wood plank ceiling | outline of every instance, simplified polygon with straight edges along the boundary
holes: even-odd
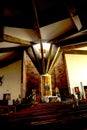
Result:
[[[31,59],[40,74],[48,73],[54,65],[58,57],[61,52],[74,53],[82,53],[82,54],[86,53],[86,50],[82,51],[76,50],[72,52],[73,49],[81,47],[85,47],[87,43],[87,7],[86,0],[34,0],[29,0],[21,1],[21,2],[17,0],[5,0],[4,7],[4,8],[0,8],[0,60],[0,67],[2,67],[12,62],[21,58],[23,50],[25,50]],[[44,57],[44,53],[43,42],[47,42],[47,44],[50,44],[50,48],[48,52],[47,53],[46,57]],[[40,43],[41,51],[41,58],[40,55],[36,50],[34,46],[35,45],[37,44]],[[1,4],[0,7],[3,7]]]

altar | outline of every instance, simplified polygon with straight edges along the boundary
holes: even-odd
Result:
[[[62,99],[58,96],[44,96],[44,102],[48,103],[55,102],[60,102],[61,100]]]

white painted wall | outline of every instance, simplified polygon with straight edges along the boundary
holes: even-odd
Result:
[[[66,64],[67,65],[68,77],[69,83],[70,87],[69,85],[71,93],[73,93],[74,87],[78,86],[81,92],[82,92],[82,89],[81,84],[82,82],[82,86],[87,86],[87,55],[83,55],[69,54],[65,54]]]
[[[19,60],[21,61],[18,61],[7,66],[0,69],[0,75],[4,75],[3,82],[2,86],[0,86],[0,100],[3,99],[3,94],[6,93],[11,93],[11,100],[19,98],[18,97],[20,93],[21,95],[21,62],[23,61]]]

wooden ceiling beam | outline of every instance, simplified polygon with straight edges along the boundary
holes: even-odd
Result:
[[[68,51],[64,51],[64,54],[76,54],[83,55],[87,55],[87,50],[70,50]]]
[[[60,49],[60,46],[57,50],[57,51],[53,60],[48,71],[48,73],[50,73],[54,66],[58,58],[62,52]]]
[[[70,8],[68,9],[70,14],[71,18],[73,21],[75,25],[79,32],[82,28],[82,24],[81,21],[79,17],[79,15],[73,13],[77,13],[73,11],[77,11],[76,10],[75,8]]]
[[[76,49],[76,48],[87,47],[87,41],[83,42],[82,42],[71,45],[61,46],[60,48],[64,53],[64,51]]]
[[[41,72],[41,68],[38,57],[37,56],[33,47],[34,46],[31,46],[32,50],[33,53],[35,58],[35,62],[37,63],[36,65],[36,69],[37,67],[40,74]]]
[[[41,66],[42,68],[42,74],[46,73],[45,72],[45,64],[43,52],[43,46],[42,41],[43,43],[42,39],[39,25],[39,21],[36,7],[36,4],[34,0],[32,0],[34,9],[35,17],[35,27],[37,34],[37,35],[39,39],[40,46],[41,50],[42,62]]]
[[[10,42],[10,43],[14,43],[22,45],[30,45],[32,44],[28,41],[18,38],[5,34],[3,36],[3,41]]]
[[[0,42],[4,41],[3,40],[3,5],[1,1],[0,6]]]
[[[80,31],[82,29],[82,25],[79,15],[78,15],[75,1],[71,0],[72,1],[66,0],[65,3],[66,8],[68,11],[72,20],[74,23],[78,31]]]
[[[51,43],[49,52],[48,57],[46,69],[46,72],[47,74],[49,69],[51,57],[52,47],[53,43],[52,45]]]
[[[3,53],[3,52],[18,51],[20,52],[22,50],[26,49],[26,47],[23,46],[23,47],[7,47],[7,48],[0,48],[0,53]],[[19,50],[20,50],[20,51]]]

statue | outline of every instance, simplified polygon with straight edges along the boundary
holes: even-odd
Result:
[[[50,94],[50,87],[48,83],[46,83],[45,86],[45,96],[49,96]]]

